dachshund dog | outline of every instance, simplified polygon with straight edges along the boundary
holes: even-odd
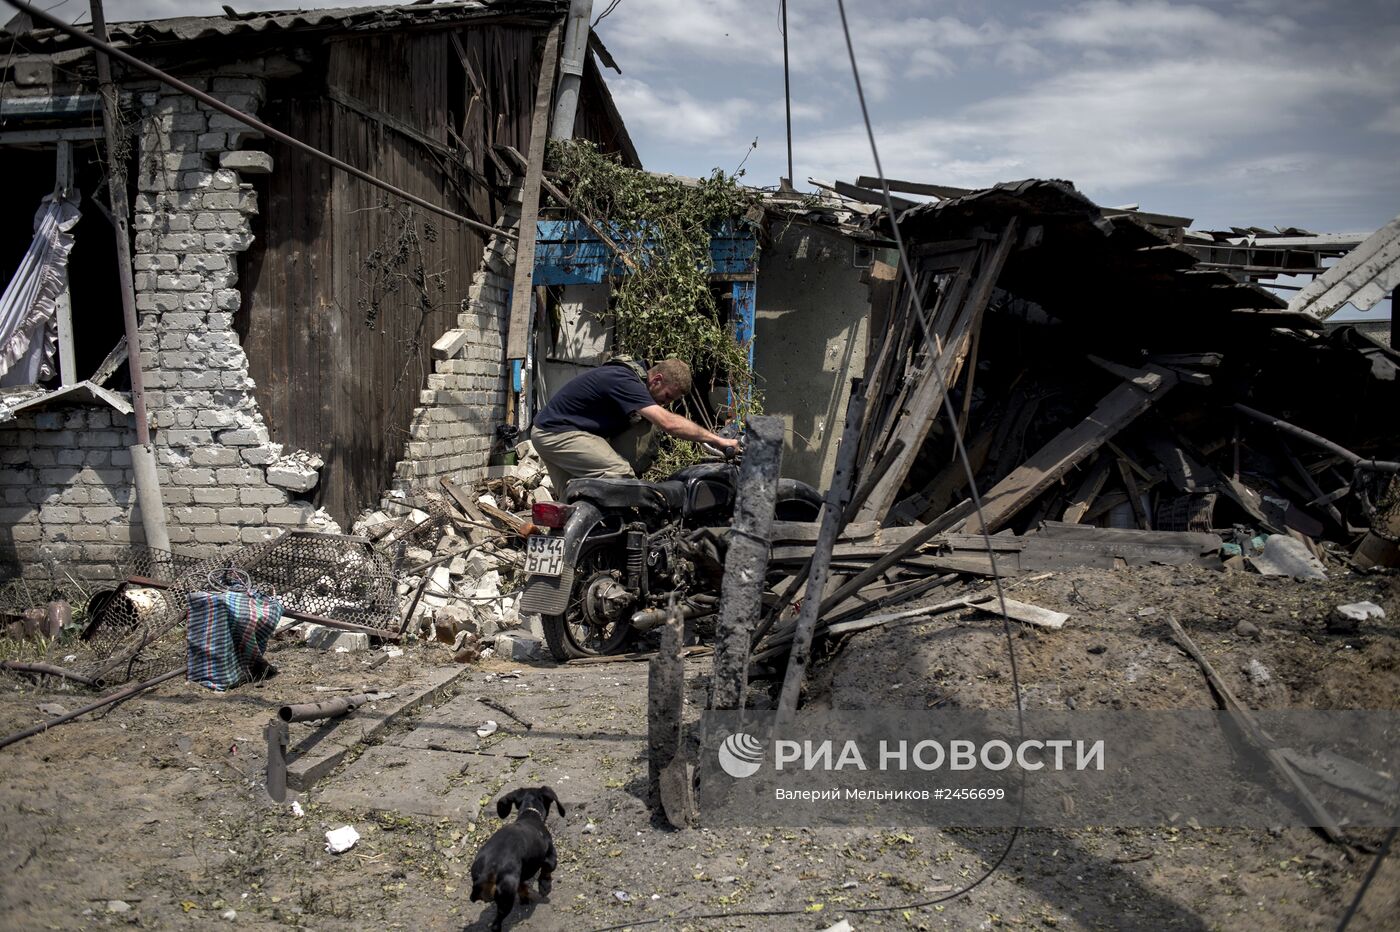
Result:
[[[550,804],[556,806],[561,817],[567,814],[551,787],[518,788],[497,801],[497,813],[504,820],[514,806],[520,808],[516,821],[503,826],[488,839],[477,854],[471,866],[472,886],[470,901],[495,900],[497,912],[492,928],[493,932],[500,932],[504,920],[518,901],[528,902],[531,894],[525,882],[539,873],[539,889],[542,896],[549,896],[552,884],[552,874],[557,866],[556,850],[545,824]]]

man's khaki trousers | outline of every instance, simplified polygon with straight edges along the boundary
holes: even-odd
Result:
[[[556,500],[562,501],[566,483],[572,478],[634,478],[645,472],[655,457],[657,437],[650,422],[642,420],[612,440],[584,431],[567,431],[552,433],[534,433],[530,439],[548,469]]]

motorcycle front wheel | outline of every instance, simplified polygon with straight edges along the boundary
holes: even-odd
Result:
[[[607,574],[616,568],[606,552],[597,551],[585,555],[576,568],[575,579],[569,598],[568,606],[563,614],[541,616],[542,630],[551,653],[558,662],[618,653],[634,634],[629,615],[609,621],[590,620],[585,603],[592,588],[606,584]]]

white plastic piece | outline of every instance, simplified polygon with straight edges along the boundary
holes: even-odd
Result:
[[[326,848],[327,852],[339,854],[349,850],[358,842],[360,836],[353,826],[347,825],[325,833],[327,841]]]

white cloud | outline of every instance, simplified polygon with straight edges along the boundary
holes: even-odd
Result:
[[[701,144],[736,139],[744,134],[743,121],[757,110],[753,101],[739,98],[716,100],[703,100],[685,90],[677,88],[657,88],[639,80],[622,77],[610,81],[610,88],[619,111],[626,123],[634,132],[638,129],[678,144]]]
[[[1367,125],[1368,130],[1392,134],[1400,134],[1400,105],[1391,105]]]
[[[1221,61],[1159,61],[1130,69],[1072,71],[1016,92],[970,105],[948,116],[886,121],[876,132],[890,173],[918,173],[922,179],[957,185],[981,185],[1028,176],[1070,178],[1088,186],[1120,188],[1164,182],[1218,159],[1239,139],[1306,126],[1310,110],[1331,99],[1379,93],[1371,76],[1360,69],[1302,71],[1288,64],[1239,64]],[[864,133],[852,129],[804,141],[803,149],[823,153],[834,175],[864,170],[871,163]]]
[[[1192,46],[1255,45],[1259,36],[1266,33],[1258,20],[1234,20],[1206,7],[1151,0],[1147,2],[1125,3],[1114,0],[1092,0],[1051,16],[1040,31],[1045,38],[1069,45],[1101,48],[1141,54],[1144,49],[1186,51]]]

